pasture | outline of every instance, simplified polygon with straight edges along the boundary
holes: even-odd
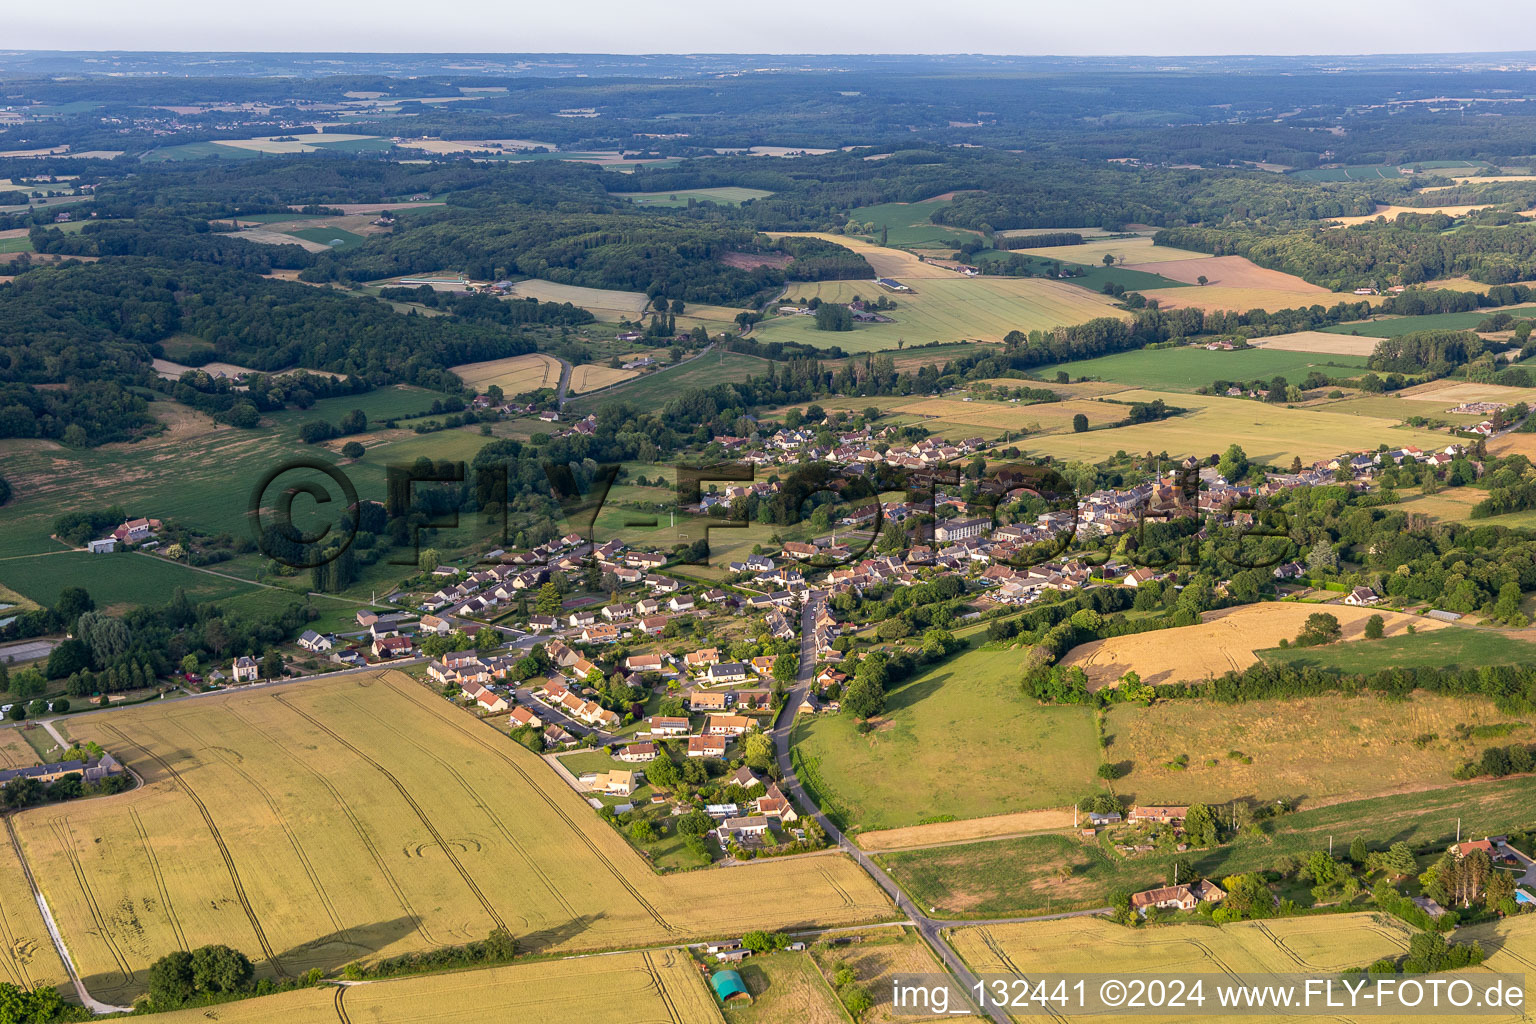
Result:
[[[1016,683],[1020,650],[970,650],[923,672],[889,690],[886,710],[869,733],[860,732],[849,713],[796,720],[793,739],[797,759],[812,769],[798,772],[827,813],[849,830],[864,831],[915,825],[944,816],[965,819],[1069,805],[1091,783],[1100,760],[1091,711],[1081,706],[1044,706],[1023,697]]]
[[[1387,669],[1429,667],[1447,669],[1469,669],[1485,666],[1526,664],[1536,652],[1536,648],[1524,635],[1446,626],[1440,629],[1386,636],[1379,640],[1357,644],[1334,644],[1310,648],[1262,649],[1256,653],[1266,664],[1316,668],[1321,670],[1351,674],[1368,674]],[[1506,516],[1478,522],[1499,525],[1515,525],[1503,522]]]
[[[1106,759],[1129,768],[1114,785],[1117,793],[1142,803],[1198,801],[1214,805],[1245,796],[1264,802],[1282,798],[1312,802],[1361,799],[1427,783],[1448,783],[1453,770],[1492,744],[1536,742],[1536,725],[1501,714],[1488,699],[1419,693],[1404,702],[1373,696],[1329,695],[1325,697],[1250,701],[1239,703],[1164,701],[1149,706],[1115,705],[1106,712]],[[1490,727],[1476,736],[1457,733],[1457,725]],[[1361,642],[1356,653],[1366,660],[1373,643]],[[1189,759],[1185,768],[1169,768],[1181,755]]]
[[[1353,356],[1289,352],[1264,348],[1227,351],[1211,351],[1199,346],[1183,346],[1169,349],[1145,349],[1058,364],[1048,369],[1068,373],[1072,379],[1086,378],[1123,383],[1131,387],[1156,390],[1179,391],[1208,387],[1217,379],[1238,381],[1271,380],[1278,375],[1298,384],[1314,369],[1329,376],[1351,376],[1364,369],[1365,359]]]
[[[1389,796],[1314,806],[1309,804],[1264,826],[1261,835],[1243,834],[1220,848],[1183,854],[1155,852],[1127,859],[1097,844],[1062,835],[1039,835],[885,853],[876,857],[919,905],[935,907],[937,916],[960,918],[1063,912],[1104,906],[1111,889],[1134,891],[1162,884],[1174,858],[1187,858],[1198,873],[1212,878],[1269,867],[1282,854],[1299,856],[1327,846],[1329,837],[1360,837],[1380,846],[1400,840],[1415,846],[1448,845],[1455,838],[1459,821],[1465,836],[1497,834],[1528,826],[1530,802],[1536,794],[1536,778],[1518,778],[1406,791]]]
[[[1375,338],[1343,335],[1321,331],[1302,331],[1288,334],[1249,339],[1249,345],[1268,351],[1281,351],[1343,356],[1365,359],[1372,355],[1379,341]]]
[[[797,1024],[845,1024],[846,1020],[837,997],[826,981],[815,960],[805,952],[780,952],[764,956],[753,956],[736,968],[752,996],[752,1003],[736,1002],[724,1005],[724,1015],[729,1024],[781,1024],[788,1021]]]
[[[328,249],[345,249],[354,248],[362,244],[365,240],[363,236],[343,228],[322,226],[298,228],[284,233],[289,236],[322,245]]]
[[[962,277],[944,270],[944,278],[910,280],[911,292],[892,293],[871,282],[832,281],[789,285],[791,296],[844,304],[859,296],[867,300],[881,296],[893,299],[898,308],[882,312],[894,322],[855,325],[851,331],[817,331],[814,317],[796,315],[771,318],[757,325],[753,335],[764,342],[781,341],[828,347],[836,345],[851,353],[893,349],[906,345],[969,340],[1000,342],[1011,330],[1042,330],[1101,317],[1126,317],[1109,298],[1062,282],[1040,278]]]
[[[585,414],[608,402],[628,402],[644,408],[659,408],[687,390],[723,383],[744,381],[765,374],[769,364],[764,359],[739,353],[713,351],[699,357],[663,370],[647,374],[597,395],[579,397],[568,403],[567,408]]]
[[[736,929],[787,929],[856,923],[886,917],[891,907],[867,876],[843,855],[814,856],[726,869],[704,888],[685,876],[659,876],[537,757],[398,672],[384,671],[266,692],[234,693],[190,702],[150,705],[78,722],[76,736],[98,741],[145,778],[145,786],[124,797],[40,809],[14,818],[26,856],[93,995],[124,1002],[143,991],[148,964],[169,950],[219,941],[242,949],[268,977],[483,938],[494,927],[506,927],[529,953],[552,953],[678,942],[716,934],[723,920]]]
[[[544,388],[554,389],[558,386],[562,370],[560,361],[548,355],[531,353],[518,356],[460,365],[448,368],[466,385],[482,393],[492,385],[500,386],[504,394],[509,397]]]
[[[1026,438],[1027,447],[1063,458],[1099,461],[1120,451],[1207,455],[1217,453],[1232,443],[1240,444],[1253,460],[1283,465],[1298,457],[1305,463],[1340,454],[1341,450],[1373,449],[1382,444],[1394,446],[1416,444],[1427,449],[1442,447],[1444,434],[1398,426],[1395,420],[1328,412],[1325,408],[1294,408],[1254,400],[1150,391],[1125,391],[1113,396],[1118,401],[1149,401],[1159,398],[1173,406],[1189,409],[1190,413],[1155,422],[1072,434],[1049,435],[1038,442]]]
[[[1378,912],[1231,923],[1217,927],[1190,925],[1132,929],[1102,919],[1090,918],[967,927],[952,932],[953,947],[975,972],[1025,974],[1083,971],[1088,964],[1094,972],[1136,974],[1163,973],[1256,974],[1309,972],[1322,975],[1335,974],[1349,967],[1365,967],[1378,958],[1404,955],[1415,929],[1399,919]],[[1020,1016],[1019,1021],[1049,1021],[1054,1017]],[[1148,1019],[1167,1021],[1174,1017],[1159,1015]]]
[[[594,364],[578,364],[573,369],[569,389],[571,394],[583,393],[611,386],[640,376],[639,371],[612,368],[606,365]]]
[[[1147,265],[1159,265],[1181,260],[1203,260],[1211,258],[1209,253],[1155,245],[1151,236],[1138,235],[1130,238],[1108,239],[1087,239],[1083,244],[1012,250],[1024,254],[1072,263],[1088,265],[1101,265],[1106,255],[1113,256],[1116,263],[1147,271]]]
[[[163,558],[130,552],[96,555],[81,551],[61,551],[10,558],[0,562],[0,577],[21,594],[42,605],[51,607],[65,586],[84,586],[101,607],[162,603],[177,589],[183,589],[194,603],[214,602],[255,592],[257,586],[203,572]]]
[[[287,1024],[431,1024],[452,1019],[536,1020],[556,1024],[621,1024],[641,1020],[658,1024],[719,1024],[722,1020],[714,998],[688,956],[680,950],[660,950],[595,957],[524,963],[472,970],[392,979],[355,986],[313,988],[220,1005],[214,1010],[198,1007],[157,1015],[157,1024],[204,1024],[212,1018],[224,1024],[255,1024],[282,1019]]]
[[[745,187],[723,186],[661,192],[640,193],[634,192],[609,192],[613,198],[628,200],[640,206],[671,208],[688,206],[690,202],[711,202],[729,205],[738,205],[751,200],[766,198],[772,195],[771,191]]]
[[[1517,316],[1536,316],[1536,306],[1529,305],[1452,313],[1381,317],[1373,320],[1349,322],[1322,328],[1325,333],[1361,335],[1376,338],[1388,338],[1421,331],[1442,330],[1471,330],[1498,312],[1508,312]]]
[[[876,236],[885,228],[887,246],[952,249],[969,240],[981,237],[978,232],[933,223],[930,219],[933,213],[949,205],[949,198],[936,198],[912,203],[893,202],[856,208],[851,211],[850,218],[862,224],[873,223]]]
[[[1146,685],[1198,680],[1243,669],[1260,661],[1258,650],[1277,646],[1280,639],[1294,640],[1309,615],[1323,610],[1339,619],[1346,643],[1360,639],[1369,616],[1379,613],[1384,619],[1386,636],[1402,635],[1411,622],[1421,632],[1444,628],[1444,622],[1392,611],[1332,604],[1325,607],[1297,602],[1264,602],[1206,613],[1198,625],[1169,628],[1093,641],[1073,648],[1062,659],[1062,664],[1082,667],[1094,688],[1115,684],[1127,671],[1135,671]]]

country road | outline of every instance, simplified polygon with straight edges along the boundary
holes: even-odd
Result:
[[[556,402],[557,410],[562,410],[567,400],[569,384],[573,373],[573,364],[559,356],[552,356],[561,364],[561,376],[557,387]]]

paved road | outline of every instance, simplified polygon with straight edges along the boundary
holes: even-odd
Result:
[[[781,785],[799,805],[811,811],[828,836],[867,872],[914,925],[967,992],[974,991],[977,979],[940,934],[943,928],[958,924],[973,925],[983,923],[977,921],[949,922],[932,919],[922,912],[871,857],[852,843],[817,807],[816,803],[809,798],[794,772],[790,752],[790,734],[797,707],[809,692],[814,675],[815,655],[813,636],[815,614],[826,597],[821,591],[813,591],[802,609],[800,665],[798,678],[779,714],[773,728],[776,756],[782,777]],[[1008,1018],[999,1008],[991,1007],[986,1015],[998,1024],[1009,1024]]]
[[[557,389],[556,401],[557,405],[557,410],[562,409],[567,400],[569,385],[573,371],[573,365],[565,359],[558,356],[554,356],[561,365],[561,375]]]

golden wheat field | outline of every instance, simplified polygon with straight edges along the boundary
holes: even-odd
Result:
[[[1278,350],[1366,357],[1371,355],[1381,340],[1377,338],[1336,334],[1319,331],[1302,331],[1289,334],[1251,339],[1249,343],[1253,347]]]
[[[968,842],[980,839],[1062,830],[1073,826],[1073,815],[1070,808],[1049,808],[1005,814],[861,832],[854,839],[861,849],[871,853],[933,845]]]
[[[68,979],[64,966],[53,946],[8,834],[0,835],[0,981],[28,988],[55,986],[63,991]]]
[[[613,385],[640,375],[638,371],[612,368],[606,365],[588,364],[578,364],[573,369],[569,389],[572,394],[581,393]]]
[[[1386,637],[1401,634],[1411,622],[1420,632],[1444,627],[1444,622],[1387,610],[1332,604],[1323,606],[1290,602],[1269,602],[1206,613],[1201,624],[1110,638],[1076,646],[1063,658],[1063,664],[1082,666],[1092,688],[1114,684],[1128,671],[1135,670],[1146,685],[1197,680],[1243,669],[1259,660],[1256,651],[1277,646],[1281,639],[1294,640],[1310,614],[1324,611],[1337,617],[1343,630],[1344,643],[1362,636],[1366,620],[1376,613],[1383,617]]]
[[[561,367],[559,361],[550,356],[539,354],[526,354],[518,356],[460,365],[449,368],[466,385],[480,391],[492,385],[498,385],[508,397],[535,390],[542,387],[555,388],[560,383]]]
[[[13,818],[26,856],[93,996],[125,1003],[144,990],[147,965],[170,950],[220,941],[246,951],[263,975],[290,975],[360,959],[462,943],[504,926],[528,952],[557,952],[670,943],[716,935],[721,927],[788,929],[869,921],[887,916],[892,908],[867,875],[843,855],[831,854],[762,862],[696,875],[659,876],[536,756],[399,673],[386,671],[267,691],[224,694],[80,720],[79,738],[96,740],[144,777],[146,786],[123,796],[40,808]]]
[[[1241,256],[1214,256],[1201,259],[1178,259],[1170,261],[1131,265],[1127,268],[1152,273],[1206,290],[1215,288],[1262,289],[1299,295],[1328,295],[1328,289],[1310,283],[1297,276],[1274,270],[1260,267]],[[1208,280],[1205,286],[1198,285],[1201,276]]]
[[[1466,381],[1456,381],[1441,379],[1414,386],[1398,393],[1405,399],[1429,401],[1444,401],[1448,407],[1463,403],[1472,402],[1536,403],[1536,388],[1525,388]]]
[[[351,986],[308,989],[206,1008],[187,1009],[153,1016],[155,1024],[204,1024],[211,1019],[225,1024],[262,1024],[280,1019],[285,1024],[445,1024],[468,1020],[527,1021],[557,1024],[720,1024],[722,1018],[701,974],[682,951],[661,950],[513,965],[462,972],[404,978]]]
[[[1131,929],[1097,917],[961,928],[951,932],[951,945],[975,972],[982,974],[1030,975],[1089,971],[1100,974],[1143,975],[1178,972],[1214,975],[1246,973],[1335,973],[1352,966],[1366,966],[1378,958],[1399,956],[1406,952],[1413,928],[1386,914],[1358,913],[1235,923],[1218,927],[1182,925]],[[1165,1024],[1191,1019],[1186,1015],[1147,1015],[1136,1019]],[[1043,1024],[1060,1018],[1041,1015],[1015,1015],[1014,1021]]]
[[[1214,804],[1241,797],[1268,799],[1305,796],[1310,804],[1374,796],[1423,784],[1427,780],[1449,780],[1452,769],[1477,757],[1490,740],[1459,735],[1456,726],[1500,726],[1500,743],[1536,741],[1536,726],[1500,714],[1489,699],[1440,696],[1421,691],[1405,702],[1366,695],[1250,701],[1235,705],[1201,701],[1195,714],[1187,703],[1160,702],[1148,707],[1116,705],[1107,712],[1105,758],[1112,763],[1129,764],[1116,789],[1144,803],[1199,801]],[[1168,768],[1180,755],[1188,759],[1184,768]]]

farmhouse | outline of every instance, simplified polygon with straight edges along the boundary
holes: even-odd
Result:
[[[1207,880],[1202,880],[1192,885],[1182,884],[1162,887],[1133,894],[1131,900],[1132,908],[1143,915],[1149,907],[1168,908],[1187,911],[1194,910],[1201,902],[1214,903],[1220,902],[1225,896],[1224,890]]]
[[[233,681],[237,683],[255,681],[258,677],[258,664],[255,659],[248,656],[240,656],[233,661],[232,674]]]
[[[1188,812],[1188,806],[1149,806],[1136,806],[1128,815],[1128,821],[1132,823],[1145,822],[1153,822],[1163,824],[1182,824]]]

